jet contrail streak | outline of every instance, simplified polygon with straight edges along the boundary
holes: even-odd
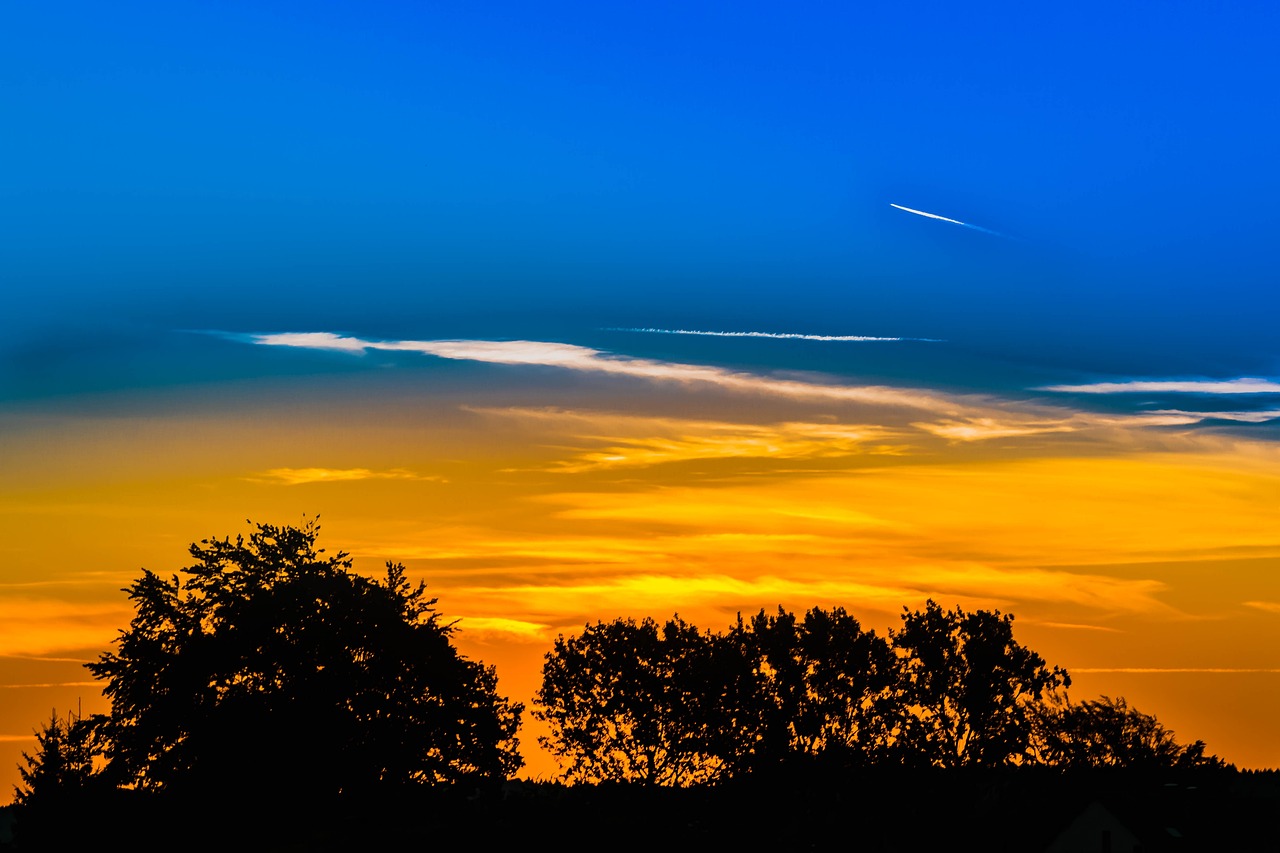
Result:
[[[961,221],[926,212],[891,203],[890,206],[910,213],[963,226],[972,227]]]
[[[896,204],[890,203],[890,206],[900,210],[925,217],[958,225],[974,230],[1000,237],[1006,237],[1006,235],[975,225],[958,220],[922,211]]]

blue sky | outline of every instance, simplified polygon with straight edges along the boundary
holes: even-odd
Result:
[[[331,328],[380,336],[582,334],[604,325],[659,325],[939,337],[1001,357],[1101,372],[1258,373],[1276,369],[1271,336],[1280,124],[1271,105],[1280,80],[1273,49],[1279,14],[1267,4],[905,4],[584,4],[13,3],[3,13],[4,176],[0,178],[0,271],[7,283],[7,378],[67,352],[152,345],[167,330],[197,328],[267,331]],[[896,211],[893,202],[1011,234],[1006,240]]]

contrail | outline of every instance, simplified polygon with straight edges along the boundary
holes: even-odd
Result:
[[[929,218],[954,224],[996,236],[1006,237],[1006,235],[975,225],[939,215],[918,210],[896,204],[890,203],[890,206],[903,211]]]
[[[891,203],[890,206],[910,213],[959,225],[967,225],[966,223],[953,219],[922,211]]]
[[[893,342],[907,340],[920,340],[900,337],[886,337],[851,335],[822,335],[795,333],[778,333],[754,331],[711,331],[680,329],[642,328],[611,328],[605,330],[623,332],[739,338],[760,338],[833,342]]]

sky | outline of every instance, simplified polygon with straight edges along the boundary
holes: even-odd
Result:
[[[842,606],[881,633],[925,601],[1015,613],[1017,638],[1073,674],[1072,698],[1117,695],[1240,767],[1280,767],[1271,709],[1280,697],[1280,352],[1275,331],[1280,62],[1274,57],[1280,10],[1263,3],[1020,4],[498,3],[19,3],[0,10],[0,496],[0,784],[51,709],[107,707],[81,662],[97,658],[131,616],[123,588],[145,567],[167,574],[186,566],[188,543],[321,515],[322,545],[351,551],[361,572],[400,560],[437,595],[465,653],[497,666],[503,692],[528,703],[553,638],[601,618],[681,615],[704,628],[725,629],[740,610]],[[533,776],[555,773],[527,720],[523,746]]]

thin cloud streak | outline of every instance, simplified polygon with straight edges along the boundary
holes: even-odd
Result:
[[[1121,382],[1107,382],[1043,386],[1032,390],[1065,393],[1098,394],[1139,393],[1185,393],[1222,395],[1268,393],[1280,393],[1280,383],[1260,378],[1239,378],[1231,380],[1137,380]],[[1224,417],[1219,414],[1205,414],[1205,417]]]
[[[1280,615],[1280,602],[1258,601],[1244,601],[1243,605],[1262,611],[1275,614]]]
[[[605,331],[614,331],[636,333],[737,338],[757,338],[791,340],[801,340],[821,342],[886,342],[919,341],[938,342],[934,339],[917,338],[850,335],[823,335],[799,333],[781,333],[754,331],[721,331],[651,328],[610,328]]]
[[[547,639],[551,626],[543,623],[511,618],[494,617],[460,616],[456,623],[457,629],[464,635],[486,639],[504,639],[508,641],[543,643]]]
[[[1158,410],[1150,412],[1151,415],[1193,418],[1197,421],[1216,419],[1248,423],[1261,423],[1280,418],[1280,410],[1273,409],[1252,412],[1242,411],[1207,412],[1197,412],[1178,410]]]
[[[275,483],[285,485],[295,485],[315,483],[348,482],[367,480],[384,480],[443,481],[441,477],[420,475],[404,469],[394,469],[378,471],[363,468],[337,469],[315,467],[313,468],[279,468],[267,470],[247,479],[256,482]]]

